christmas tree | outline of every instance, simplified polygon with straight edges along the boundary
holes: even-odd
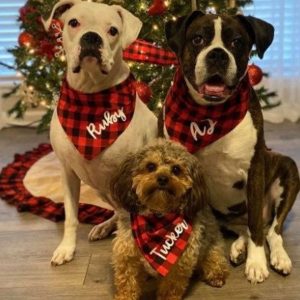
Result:
[[[21,85],[16,86],[5,97],[18,92],[20,99],[10,112],[15,113],[17,117],[22,117],[28,107],[44,106],[47,111],[41,120],[38,129],[43,130],[48,128],[59,91],[61,81],[63,77],[66,64],[59,34],[62,25],[58,19],[52,24],[50,32],[46,33],[41,21],[41,16],[47,18],[57,0],[29,0],[20,10],[19,20],[21,32],[19,36],[19,46],[9,50],[15,57],[15,65],[10,67],[21,73],[24,81]],[[169,20],[175,20],[179,16],[188,14],[193,10],[199,9],[208,12],[235,14],[248,4],[252,4],[252,0],[146,0],[139,1],[122,0],[105,0],[100,2],[111,4],[119,4],[130,11],[142,20],[144,24],[139,38],[160,47],[168,48],[164,33],[164,24]],[[174,75],[174,65],[158,65],[145,62],[138,62],[128,61],[130,67],[137,80],[137,91],[143,101],[145,101],[152,110],[158,111],[161,106]],[[259,92],[268,107],[268,98],[275,95],[262,87]],[[262,72],[255,67],[252,71],[257,82],[261,80]]]

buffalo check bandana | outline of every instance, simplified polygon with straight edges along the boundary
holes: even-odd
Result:
[[[235,128],[243,119],[247,112],[249,104],[250,86],[248,75],[241,81],[234,95],[224,103],[211,106],[205,106],[197,104],[190,95],[185,81],[180,69],[178,69],[175,75],[174,82],[168,93],[164,106],[164,123],[168,134],[171,139],[181,143],[190,153],[194,153],[200,149],[218,140]]]
[[[133,236],[138,247],[147,261],[160,275],[165,276],[168,274],[171,268],[178,260],[188,244],[188,240],[192,231],[192,225],[182,216],[174,213],[170,213],[163,216],[152,214],[146,216],[138,214],[131,214],[131,225]]]
[[[130,60],[138,62],[149,63],[160,65],[177,65],[178,63],[175,53],[143,40],[138,39],[127,48],[123,52],[123,59]]]
[[[131,74],[123,83],[106,90],[97,93],[89,94],[85,94],[74,90],[70,88],[66,80],[63,83],[60,94],[60,98],[58,103],[57,112],[59,120],[65,132],[78,151],[86,160],[91,160],[97,156],[105,149],[115,142],[118,137],[122,134],[129,124],[134,113],[136,95],[136,91],[134,85],[135,79]]]

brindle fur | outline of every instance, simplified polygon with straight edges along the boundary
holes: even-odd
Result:
[[[266,221],[271,223],[272,219],[267,220],[263,220],[264,199],[272,184],[279,178],[283,191],[278,209],[273,203],[273,215],[277,220],[278,224],[275,228],[275,232],[281,236],[283,225],[288,213],[293,205],[300,188],[300,182],[298,169],[294,161],[288,157],[271,151],[266,146],[264,136],[264,129],[263,118],[260,103],[255,91],[251,87],[250,105],[249,110],[257,135],[256,144],[248,173],[247,190],[247,199],[248,225],[253,242],[258,246],[264,245],[264,226]],[[176,23],[169,22],[166,26],[166,34],[169,45],[177,55],[182,69],[185,76],[195,89],[196,88],[194,68],[198,54],[209,45],[214,36],[213,21],[219,16],[211,15],[206,15],[201,12],[197,11],[186,17],[180,17]],[[242,42],[237,49],[230,49],[235,59],[237,67],[237,72],[235,81],[236,85],[246,71],[250,53],[253,45],[255,43],[259,58],[262,58],[264,53],[273,41],[273,27],[269,24],[253,17],[237,16],[232,17],[222,16],[222,40],[226,48],[230,47],[229,43],[236,34],[242,36]],[[204,38],[204,43],[198,46],[192,45],[192,39],[200,33]],[[228,68],[226,63],[217,67],[220,75]],[[207,72],[213,74],[216,66],[207,64]],[[164,132],[163,123],[160,119],[159,123],[160,127],[159,132]],[[237,222],[240,230],[241,224]],[[246,232],[245,227],[242,231]]]

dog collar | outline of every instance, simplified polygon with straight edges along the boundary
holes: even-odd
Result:
[[[149,263],[160,275],[165,276],[168,274],[171,268],[178,260],[184,251],[188,243],[188,240],[192,231],[192,227],[188,220],[181,215],[173,213],[162,215],[151,214],[146,216],[138,214],[131,214],[131,225],[133,236],[138,247],[142,254]]]
[[[130,75],[124,82],[118,85],[100,92],[91,94],[87,94],[76,91],[69,86],[66,80],[63,82],[60,93],[60,97],[57,108],[57,112],[59,120],[64,130],[68,137],[82,156],[87,160],[91,160],[97,156],[105,149],[115,142],[118,137],[122,134],[129,124],[134,113],[136,94],[133,75]]]
[[[190,153],[194,153],[200,149],[216,141],[234,129],[244,118],[248,110],[249,105],[250,85],[248,75],[243,79],[234,95],[224,103],[212,106],[205,106],[197,104],[193,99],[189,92],[181,71],[178,67],[174,80],[174,83],[168,93],[164,106],[164,123],[168,134],[171,139],[181,143]]]

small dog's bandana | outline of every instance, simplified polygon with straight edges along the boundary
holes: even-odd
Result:
[[[97,156],[105,149],[115,142],[118,137],[123,133],[131,121],[135,107],[136,91],[134,85],[134,78],[131,74],[123,83],[106,90],[97,93],[87,94],[76,91],[69,87],[65,79],[61,88],[60,97],[57,108],[57,112],[59,120],[64,130],[69,138],[81,155],[87,160],[91,160]]]
[[[171,140],[175,140],[185,146],[190,153],[194,153],[200,149],[216,141],[231,131],[242,121],[246,114],[249,106],[250,84],[247,76],[243,79],[234,95],[224,103],[216,105],[210,105],[206,106],[197,104],[189,93],[185,80],[180,69],[178,69],[175,75],[174,82],[168,93],[164,106],[164,122],[168,134]]]
[[[185,249],[188,243],[188,240],[192,231],[192,226],[184,217],[174,213],[171,213],[160,216],[153,214],[145,216],[138,214],[131,214],[131,225],[133,236],[138,247],[145,258],[154,269],[163,276],[166,276],[169,272],[171,268],[177,261]]]

